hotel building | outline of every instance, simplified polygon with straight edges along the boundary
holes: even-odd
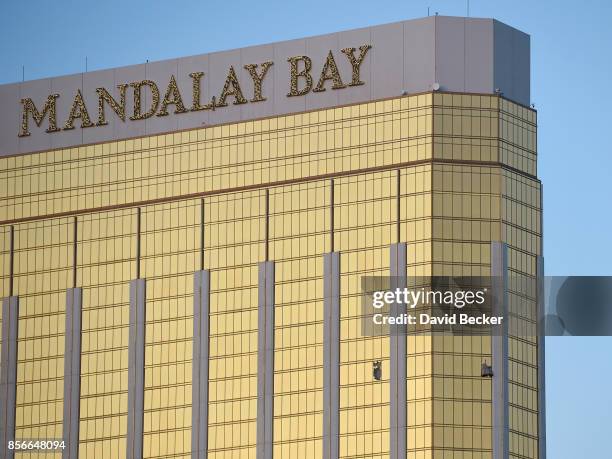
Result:
[[[1,328],[0,458],[52,456],[71,458],[274,458],[545,459],[544,342],[537,337],[538,281],[542,276],[542,185],[537,177],[536,112],[530,106],[530,36],[495,20],[438,16],[229,51],[0,86],[0,266]],[[361,332],[361,277],[390,275],[403,281],[418,276],[497,276],[503,280],[504,304],[520,332],[496,336],[363,336]],[[17,440],[64,440],[63,449],[41,452],[10,450]],[[492,363],[493,378],[481,377],[483,360]]]

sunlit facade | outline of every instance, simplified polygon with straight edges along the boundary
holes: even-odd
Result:
[[[541,186],[536,173],[536,112],[499,94],[430,91],[365,102],[0,158],[1,298],[18,298],[17,318],[1,317],[3,334],[10,329],[7,320],[17,321],[14,440],[67,439],[75,445],[81,458],[141,457],[152,458],[330,458],[494,459],[493,402],[496,378],[481,378],[481,363],[492,359],[491,337],[406,336],[406,400],[402,405],[391,396],[392,361],[389,337],[364,337],[361,333],[361,276],[390,274],[390,248],[405,243],[406,256],[398,274],[408,276],[490,276],[492,269],[492,243],[506,244],[510,310],[527,335],[536,325],[535,281],[542,251]],[[535,459],[539,457],[538,338],[509,337],[507,351],[507,458]],[[406,409],[403,448],[393,444],[391,409]],[[329,326],[334,287],[337,291],[338,337]],[[382,379],[371,376],[374,361],[381,361]],[[80,307],[78,330],[73,312],[67,320],[68,307]],[[16,452],[14,457],[35,457],[41,452]],[[66,416],[71,416],[72,436],[68,437]]]

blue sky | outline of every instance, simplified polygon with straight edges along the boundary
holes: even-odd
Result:
[[[342,2],[314,0],[306,2],[276,1],[127,1],[3,0],[0,5],[0,84],[22,80],[22,64],[28,80],[84,71],[86,57],[91,70],[246,46],[425,16],[429,7],[432,14],[466,16],[467,1],[399,1],[387,0]],[[539,175],[544,184],[545,263],[547,275],[612,275],[611,205],[612,159],[610,132],[612,128],[612,92],[605,86],[612,81],[612,1],[529,0],[470,0],[470,16],[493,17],[531,34],[532,46],[532,99],[539,113]],[[601,458],[610,457],[607,438],[612,422],[612,394],[609,383],[612,379],[611,338],[549,338],[547,342],[547,377],[549,458],[556,459],[582,457]]]

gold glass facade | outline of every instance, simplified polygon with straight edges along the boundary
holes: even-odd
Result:
[[[510,307],[523,334],[509,339],[510,458],[538,458],[537,343],[535,336],[536,307],[533,292],[537,256],[541,254],[541,187],[536,175],[536,112],[494,95],[428,93],[381,101],[55,151],[0,158],[0,220],[2,227],[0,298],[9,296],[10,226],[14,232],[14,295],[20,297],[16,439],[62,438],[65,291],[72,286],[74,219],[77,223],[77,286],[83,288],[80,429],[80,457],[124,457],[127,444],[129,281],[136,277],[137,208],[141,208],[140,276],[147,281],[144,407],[144,457],[191,458],[193,273],[203,267],[211,271],[208,458],[255,458],[257,418],[257,264],[267,257],[276,263],[273,451],[276,458],[322,457],[323,403],[323,254],[332,250],[330,234],[333,228],[334,250],[341,253],[340,401],[340,458],[389,458],[389,338],[361,336],[361,276],[389,274],[389,244],[408,243],[407,276],[489,276],[492,240],[509,245]],[[408,340],[408,459],[488,459],[492,457],[491,380],[480,378],[480,362],[491,357],[491,338],[410,336]],[[372,379],[372,361],[382,361],[382,381]],[[334,190],[333,223],[330,212],[332,179]],[[399,216],[396,207],[399,172]]]

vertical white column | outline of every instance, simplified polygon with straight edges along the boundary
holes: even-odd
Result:
[[[275,264],[271,261],[264,261],[259,264],[258,282],[258,368],[257,391],[258,395],[257,406],[257,440],[256,455],[257,459],[273,459],[273,408],[274,386],[274,346],[275,296],[274,292],[275,284]]]
[[[538,255],[537,262],[537,305],[538,319],[537,326],[538,334],[537,338],[538,376],[538,459],[546,459],[546,394],[545,371],[545,319],[544,276],[544,258]]]
[[[406,327],[390,326],[390,459],[405,459],[407,455],[407,344]],[[401,289],[407,287],[407,277],[406,273],[407,263],[407,243],[395,243],[390,246],[390,290]],[[398,316],[404,312],[401,305],[394,302],[391,306],[391,316]]]
[[[12,459],[14,456],[14,450],[7,449],[8,441],[15,441],[16,392],[17,366],[18,327],[19,305],[19,300],[17,296],[10,296],[2,300],[2,345],[0,359],[0,453],[0,459]]]
[[[323,392],[323,459],[337,459],[339,455],[339,412],[340,406],[339,402],[340,392],[340,252],[331,252],[324,254],[324,325]]]
[[[144,363],[145,343],[146,283],[145,279],[135,279],[130,282],[130,309],[128,362],[129,366],[128,373],[128,415],[127,438],[127,459],[141,459],[143,454],[144,395]]]
[[[509,399],[508,392],[509,388],[508,361],[509,357],[508,346],[508,314],[509,310],[508,297],[508,249],[506,244],[502,242],[491,242],[491,273],[494,298],[493,311],[493,316],[503,316],[502,326],[492,335],[492,347],[493,385],[492,389],[493,459],[509,459]]]
[[[209,342],[210,284],[210,272],[206,270],[201,270],[194,273],[194,321],[193,344],[192,389],[192,459],[206,459],[208,450],[208,410],[209,394],[208,390],[209,376]]]
[[[66,447],[61,454],[64,459],[78,459],[80,410],[81,342],[82,304],[82,288],[71,288],[67,290],[66,297],[65,340],[64,371],[64,394],[63,417],[63,437]]]

